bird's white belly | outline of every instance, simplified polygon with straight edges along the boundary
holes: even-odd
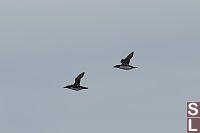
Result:
[[[75,88],[70,88],[70,89],[78,91],[83,89],[79,87]]]
[[[129,66],[120,66],[119,68],[121,69],[128,70],[133,69]]]
[[[75,90],[78,91],[83,89],[80,87],[71,87],[69,88],[64,88],[65,90],[68,89]]]

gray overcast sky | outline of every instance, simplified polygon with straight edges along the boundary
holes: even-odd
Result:
[[[186,128],[185,111],[185,102],[188,100],[199,100],[200,88],[200,60],[200,0],[167,0],[163,1],[155,0],[57,0],[34,0],[30,1],[20,0],[0,0],[0,7],[0,124],[0,132],[3,133],[148,133],[184,133]],[[131,63],[140,68],[138,70],[126,71],[111,68],[120,62],[121,58],[126,57],[131,51],[135,51],[135,55]],[[69,90],[63,90],[63,86],[73,83],[76,76],[83,71],[87,72],[82,80],[82,85],[89,87],[89,90],[76,92]]]

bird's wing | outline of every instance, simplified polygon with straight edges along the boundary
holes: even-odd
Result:
[[[75,83],[73,84],[78,85],[80,85],[80,81],[82,77],[83,79],[83,77],[85,73],[86,72],[82,72],[82,73],[78,75],[75,79]]]
[[[135,52],[133,52],[129,54],[124,60],[127,65],[130,63],[130,59],[133,57],[134,53]]]

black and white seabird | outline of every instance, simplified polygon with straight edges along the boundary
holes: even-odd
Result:
[[[85,73],[86,72],[82,72],[82,73],[78,75],[75,79],[75,83],[71,85],[66,86],[63,88],[66,88],[77,91],[85,89],[89,89],[88,88],[80,85],[81,78],[83,78],[83,77]]]
[[[119,65],[115,65],[114,68],[117,68],[125,70],[129,70],[135,68],[139,68],[137,67],[136,67],[129,65],[131,57],[132,58],[134,54],[134,52],[133,52],[129,54],[126,58],[121,60],[121,63],[123,64]]]

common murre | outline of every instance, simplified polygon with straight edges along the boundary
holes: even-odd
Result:
[[[126,58],[121,60],[121,63],[123,64],[119,65],[115,65],[114,68],[117,68],[125,70],[129,70],[135,68],[139,68],[137,67],[136,67],[129,65],[131,57],[132,58],[134,54],[134,52],[133,52],[129,54]]]
[[[64,88],[66,88],[77,91],[84,89],[88,89],[88,88],[80,85],[81,78],[83,78],[83,77],[85,73],[86,72],[82,72],[82,73],[78,75],[75,79],[75,83],[74,84],[63,87]]]

